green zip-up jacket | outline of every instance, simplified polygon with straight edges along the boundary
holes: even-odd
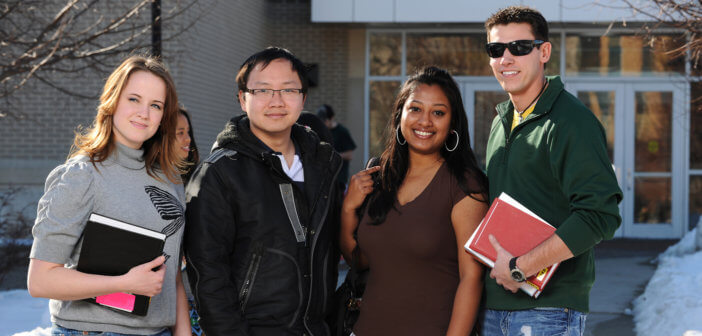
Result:
[[[583,312],[589,312],[589,293],[595,278],[593,247],[604,239],[611,239],[621,222],[618,205],[622,198],[622,193],[619,187],[607,153],[605,131],[595,115],[575,97],[566,91],[559,77],[547,77],[549,85],[538,101],[533,112],[511,131],[514,107],[511,101],[500,103],[496,108],[498,114],[493,121],[487,147],[487,173],[489,181],[489,194],[491,202],[503,192],[508,194],[555,227],[557,233],[575,257],[562,262],[539,298],[534,299],[520,291],[514,294],[506,290],[489,277],[488,271],[485,277],[485,299],[487,309],[504,310],[520,310],[541,307],[557,307],[574,309]]]

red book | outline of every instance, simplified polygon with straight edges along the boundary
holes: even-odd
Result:
[[[489,267],[493,267],[497,254],[488,238],[491,233],[498,241],[502,247],[515,256],[520,256],[526,253],[553,235],[556,229],[531,211],[503,192],[492,204],[484,218],[465,245],[465,249]],[[522,284],[521,289],[532,297],[537,298],[541,293],[560,263],[556,263],[541,271],[536,275],[530,277]]]

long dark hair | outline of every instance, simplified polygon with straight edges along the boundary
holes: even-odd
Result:
[[[188,124],[188,134],[191,140],[190,145],[190,150],[186,159],[187,165],[185,174],[182,174],[181,177],[184,183],[187,183],[192,175],[200,160],[199,152],[195,141],[193,127],[189,114],[185,108],[182,105],[179,110],[179,113],[183,115],[186,119]]]
[[[368,212],[372,224],[379,224],[384,222],[387,214],[395,205],[397,198],[397,192],[405,177],[409,166],[409,159],[408,146],[398,143],[398,136],[403,136],[396,134],[405,103],[417,87],[422,84],[438,86],[446,96],[451,106],[451,124],[450,129],[457,132],[460,140],[455,151],[447,151],[444,145],[440,150],[440,154],[444,159],[450,172],[457,180],[460,188],[468,195],[474,198],[472,194],[482,194],[483,199],[487,199],[487,177],[479,167],[470,145],[470,139],[467,118],[458,86],[451,76],[446,70],[431,66],[422,69],[413,74],[405,81],[400,90],[393,105],[392,117],[388,123],[386,131],[386,144],[385,149],[380,158],[380,164],[381,168],[378,182],[373,193],[368,197]],[[455,137],[451,132],[446,140],[453,143]],[[473,179],[476,183],[468,183],[467,178]]]

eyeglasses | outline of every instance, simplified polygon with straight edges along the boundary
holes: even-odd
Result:
[[[257,98],[261,98],[272,99],[276,92],[279,92],[283,99],[287,99],[298,98],[301,93],[303,92],[302,89],[246,89],[245,91],[250,93]]]
[[[486,50],[489,57],[494,58],[498,58],[503,56],[505,49],[509,49],[510,53],[514,56],[521,56],[528,55],[534,48],[546,42],[541,40],[516,40],[507,43],[503,43],[495,42],[486,44]]]

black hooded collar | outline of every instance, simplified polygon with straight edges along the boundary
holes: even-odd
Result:
[[[249,156],[260,160],[270,156],[275,153],[254,135],[250,128],[250,121],[247,115],[244,114],[233,118],[226,124],[222,132],[217,136],[216,141],[212,149],[214,151],[219,148],[225,148],[237,151],[240,154]],[[305,167],[311,163],[325,165],[331,165],[333,158],[333,149],[331,145],[327,143],[320,143],[319,137],[310,128],[297,124],[293,124],[291,132],[291,136],[295,144],[297,153],[301,158]]]
[[[218,148],[226,148],[234,150],[243,154],[258,157],[262,154],[274,153],[271,149],[255,136],[251,130],[249,117],[245,115],[241,115],[231,119],[225,126],[222,132],[217,136],[215,145],[213,151]],[[294,124],[291,131],[291,136],[296,146],[296,150],[301,153],[310,152],[315,153],[319,139],[310,129],[298,124]]]

